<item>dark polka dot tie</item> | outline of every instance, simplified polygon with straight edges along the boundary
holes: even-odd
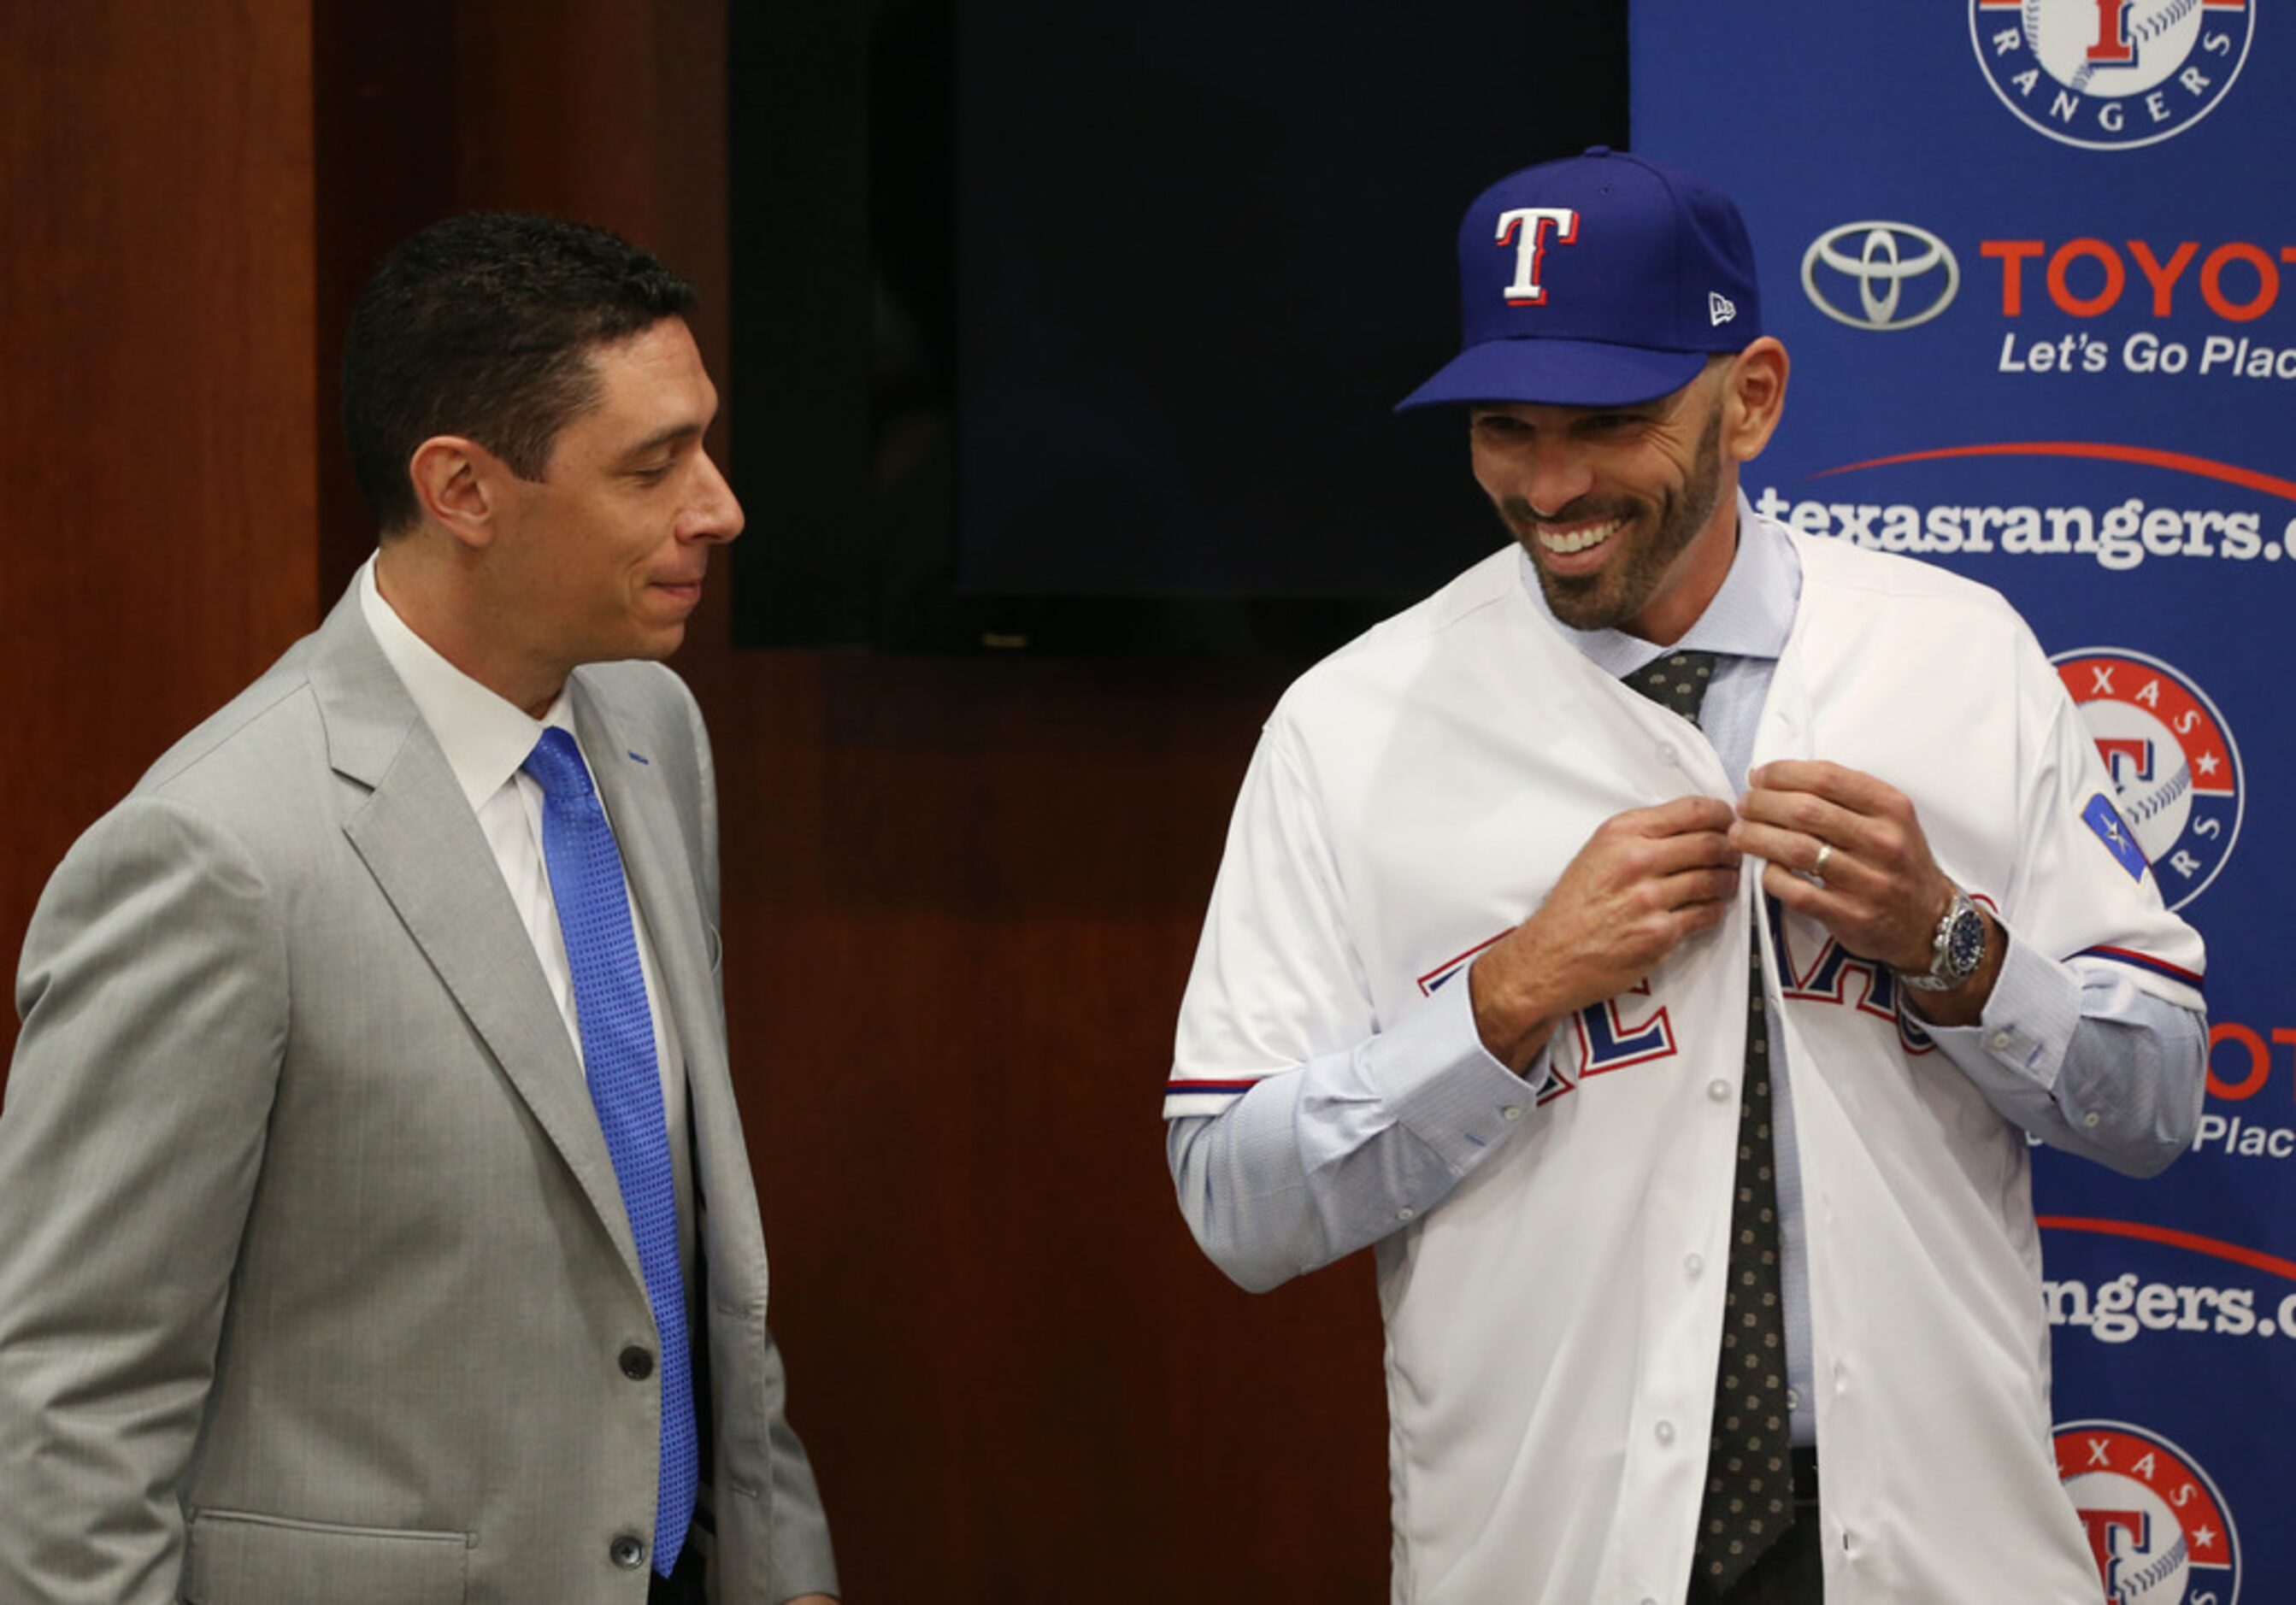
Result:
[[[1704,1496],[1700,1514],[1693,1576],[1714,1594],[1726,1594],[1794,1520],[1769,1072],[1759,941],[1752,951],[1724,1325]],[[1714,653],[1677,652],[1629,676],[1627,684],[1694,724],[1718,660]]]

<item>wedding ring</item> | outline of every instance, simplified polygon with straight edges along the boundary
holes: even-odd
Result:
[[[1821,886],[1825,884],[1824,875],[1825,868],[1833,851],[1832,843],[1822,843],[1808,873],[1812,881]]]

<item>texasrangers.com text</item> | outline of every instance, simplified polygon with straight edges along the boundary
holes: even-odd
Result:
[[[2087,557],[2109,570],[2128,571],[2152,560],[2196,559],[2276,562],[2296,555],[2296,517],[2268,530],[2265,515],[2254,511],[2154,506],[2136,496],[2099,509],[2086,505],[2009,505],[1883,504],[1791,499],[1767,486],[1753,499],[1757,510],[1808,534],[1829,536],[1882,550],[1921,554],[1986,553],[2042,557]]]
[[[2051,1327],[2079,1329],[2101,1343],[2125,1344],[2145,1333],[2202,1333],[2216,1337],[2296,1338],[2296,1291],[2275,1300],[2268,1292],[2260,1298],[2257,1290],[2145,1281],[2131,1271],[2098,1284],[2075,1279],[2045,1281],[2044,1296]]]

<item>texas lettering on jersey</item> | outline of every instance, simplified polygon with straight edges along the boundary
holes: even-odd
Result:
[[[1936,1044],[1906,1007],[1906,990],[1893,971],[1878,961],[1853,954],[1828,935],[1805,964],[1798,961],[1777,900],[1765,897],[1765,909],[1779,970],[1779,994],[1788,1003],[1825,1004],[1849,1008],[1890,1025],[1907,1056],[1933,1052]],[[1620,995],[1579,1011],[1570,1020],[1566,1048],[1549,1050],[1549,1076],[1536,1097],[1542,1105],[1577,1089],[1587,1078],[1679,1056],[1681,1050],[1669,1011],[1657,1001],[1648,977]],[[1502,931],[1416,978],[1416,987],[1424,996],[1464,976],[1474,959],[1509,933]]]
[[[1788,1001],[1824,1003],[1850,1007],[1891,1024],[1909,1057],[1932,1052],[1935,1044],[1906,1008],[1906,990],[1894,971],[1878,961],[1854,954],[1828,935],[1806,970],[1797,964],[1780,905],[1775,898],[1765,897],[1766,912],[1780,970],[1780,994]]]

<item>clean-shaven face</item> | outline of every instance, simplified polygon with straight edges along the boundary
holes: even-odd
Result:
[[[687,621],[699,602],[712,548],[738,536],[744,522],[740,506],[702,443],[718,399],[685,322],[674,316],[589,354],[601,387],[598,401],[560,430],[541,480],[507,483],[497,541],[488,555],[500,629],[518,636],[529,656],[568,670],[586,662],[668,657],[682,642]]]

